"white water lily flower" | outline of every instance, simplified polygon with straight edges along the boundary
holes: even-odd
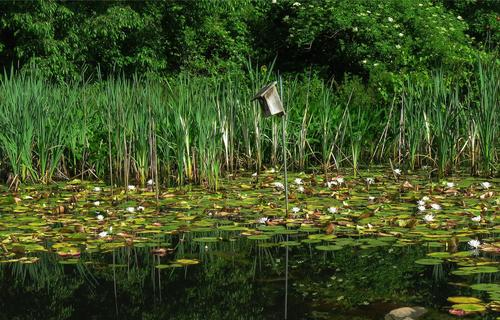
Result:
[[[474,222],[480,222],[481,220],[481,216],[475,216],[470,219]]]
[[[291,209],[293,213],[297,213],[300,212],[301,209],[297,207],[294,207]]]
[[[103,231],[98,234],[100,238],[101,237],[102,239],[102,237],[106,237],[108,234],[108,233],[109,232]]]
[[[423,198],[422,196],[422,201],[430,201],[430,198],[428,196],[424,196]]]
[[[418,206],[418,210],[422,212],[426,210],[426,207],[422,205],[420,206]]]
[[[434,221],[434,215],[430,214],[426,214],[428,215],[425,215],[423,219],[427,222],[431,222]]]
[[[303,193],[305,190],[303,186],[299,186],[297,189],[298,192]]]
[[[94,206],[99,206],[100,205],[100,201],[97,201],[93,202]]]
[[[394,22],[394,19],[392,17],[388,17],[388,21],[390,22]]]
[[[473,248],[476,249],[481,245],[481,242],[478,240],[470,240],[469,242],[468,240],[468,245]]]
[[[127,207],[126,210],[127,211],[131,213],[135,212],[135,208],[133,207]]]
[[[99,187],[94,187],[93,190],[95,192],[99,192],[103,190]]]
[[[331,187],[336,186],[338,185],[338,182],[335,180],[330,181],[326,182],[326,186],[329,188],[333,188]]]
[[[137,209],[137,211],[144,211],[145,207],[141,206],[138,206]]]
[[[403,33],[399,33],[398,35],[399,37],[403,37],[405,35]]]
[[[150,186],[154,185],[154,183],[153,179],[149,179],[147,182],[147,185]]]
[[[421,200],[418,200],[417,203],[417,205],[422,206],[424,206],[425,205],[425,201]]]
[[[338,208],[334,207],[329,207],[328,210],[329,213],[333,214],[338,212]]]
[[[101,221],[104,219],[104,216],[100,214],[98,216],[97,214],[97,218],[100,222]]]
[[[401,169],[397,168],[398,169],[394,169],[393,171],[395,175],[401,175],[402,172]]]
[[[263,217],[258,219],[258,223],[263,224],[265,224],[269,219],[267,217]]]
[[[447,182],[446,185],[448,188],[452,188],[456,185],[452,182]]]
[[[280,190],[284,190],[284,185],[280,182],[274,182],[273,184],[276,189]]]
[[[456,17],[458,18],[456,19],[460,20],[464,20],[463,19],[460,15]]]
[[[376,183],[375,182],[374,178],[366,178],[366,183],[369,185]]]
[[[126,188],[129,188],[127,189],[131,191],[136,190],[136,187],[134,185],[130,185]]]
[[[431,208],[435,210],[441,210],[442,208],[439,204],[433,203],[432,205],[431,203]]]
[[[481,182],[481,186],[485,189],[488,189],[493,185],[489,182]]]
[[[303,184],[303,180],[300,178],[296,178],[294,181],[294,183],[298,185],[302,185]]]

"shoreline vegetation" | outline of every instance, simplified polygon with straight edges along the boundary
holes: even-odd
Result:
[[[359,166],[388,165],[407,170],[428,166],[435,169],[435,175],[441,177],[463,168],[473,175],[489,176],[498,174],[499,138],[499,67],[494,61],[490,63],[478,62],[472,76],[466,82],[453,80],[453,76],[436,71],[427,79],[407,79],[400,90],[391,97],[389,106],[381,106],[370,100],[362,81],[356,78],[347,78],[341,86],[326,82],[313,74],[304,77],[278,76],[273,70],[247,64],[247,73],[207,77],[182,74],[160,81],[138,76],[128,78],[117,76],[86,83],[53,84],[38,76],[36,67],[24,72],[6,71],[0,81],[0,173],[13,189],[20,183],[43,183],[70,178],[103,179],[112,184],[124,185],[135,184],[144,186],[151,179],[162,185],[170,186],[194,183],[216,190],[221,177],[242,169],[256,171],[281,164],[281,119],[264,119],[257,103],[249,101],[254,93],[269,81],[283,81],[282,99],[286,108],[287,152],[289,170],[300,171],[314,169],[326,175],[343,168],[353,169],[355,176]]]

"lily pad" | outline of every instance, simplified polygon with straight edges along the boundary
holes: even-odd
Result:
[[[494,283],[481,283],[477,284],[471,285],[471,288],[474,290],[482,291],[495,292],[500,292],[500,284]]]
[[[440,259],[430,258],[423,258],[415,261],[416,264],[423,265],[439,265],[443,263],[444,261]]]
[[[479,299],[474,297],[454,296],[456,297],[449,297],[447,300],[452,303],[457,304],[475,304],[483,302]]]
[[[439,258],[444,259],[442,258],[447,258],[451,257],[451,254],[448,252],[431,252],[433,253],[428,253],[427,256],[435,258]]]
[[[215,237],[198,237],[200,238],[195,238],[191,240],[195,242],[206,243],[214,243],[219,241],[219,239]]]
[[[452,308],[456,310],[461,310],[468,313],[482,312],[486,310],[486,308],[484,305],[480,304],[474,304],[470,303],[472,304],[458,304],[452,305]]]
[[[258,235],[251,235],[247,237],[248,239],[253,240],[268,240],[272,238],[270,235],[264,234],[260,234]]]
[[[338,245],[318,245],[320,246],[316,246],[315,248],[320,251],[338,251],[343,249],[343,247]]]
[[[200,263],[200,261],[195,259],[179,259],[175,261],[174,262],[174,263],[186,266],[189,265],[195,265]]]
[[[464,276],[487,273],[494,273],[498,272],[498,268],[491,266],[476,266],[472,267],[462,267],[456,270],[452,271],[452,274],[463,276]]]

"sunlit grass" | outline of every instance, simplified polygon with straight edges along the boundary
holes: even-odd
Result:
[[[10,174],[10,181],[15,187],[20,181],[48,183],[56,179],[77,177],[108,180],[112,185],[144,185],[153,178],[155,184],[167,185],[200,184],[217,191],[220,177],[244,169],[258,172],[265,167],[282,164],[280,119],[262,117],[259,104],[250,101],[254,93],[267,82],[280,79],[271,69],[265,70],[249,63],[246,74],[205,77],[183,74],[161,81],[135,76],[130,79],[118,76],[91,83],[77,83],[64,86],[51,84],[36,76],[36,72],[20,73],[6,72],[0,80],[0,150],[3,172]],[[288,136],[286,152],[290,170],[306,170],[318,167],[326,174],[341,167],[357,168],[374,163],[396,163],[398,167],[412,170],[424,165],[434,167],[441,177],[460,168],[469,168],[471,172],[490,175],[495,173],[498,156],[498,68],[490,64],[478,64],[477,74],[468,84],[460,86],[441,73],[436,73],[425,81],[408,80],[401,93],[396,94],[391,105],[374,107],[365,97],[364,87],[337,90],[317,77],[283,77],[282,99],[287,112],[285,125]]]

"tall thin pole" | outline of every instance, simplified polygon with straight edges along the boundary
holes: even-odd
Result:
[[[285,217],[288,217],[288,210],[289,206],[288,201],[288,190],[287,169],[287,164],[286,143],[286,114],[285,111],[281,117],[282,119],[282,141],[283,147],[282,145],[283,152],[284,174],[285,197]],[[280,93],[283,97],[283,92],[282,79],[281,77],[279,78],[280,82]]]
[[[286,113],[283,113],[282,117],[282,146],[283,152],[284,174],[285,198],[285,219],[289,218],[288,217],[288,188],[287,169],[287,165],[286,142]],[[287,235],[287,244],[285,247],[286,252],[285,265],[286,263],[285,270],[285,293],[284,314],[284,319],[286,320],[287,318],[288,291],[288,266],[289,254],[288,247],[289,235]],[[282,78],[280,76],[280,93],[282,97],[283,95]]]

